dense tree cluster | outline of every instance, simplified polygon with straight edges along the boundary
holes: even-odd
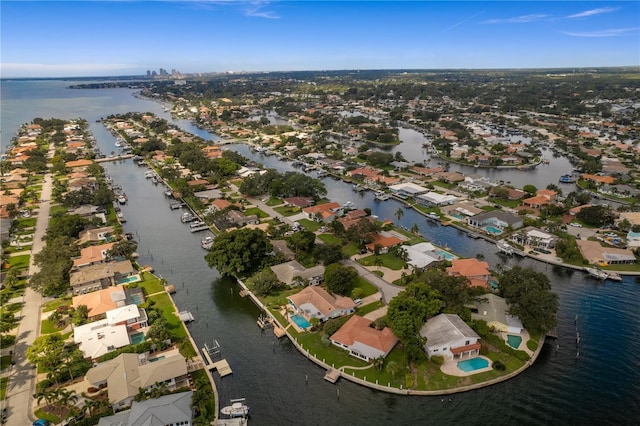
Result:
[[[214,243],[210,251],[205,257],[207,262],[210,267],[214,267],[222,274],[230,275],[238,277],[242,277],[249,276],[266,266],[268,255],[272,250],[272,246],[266,234],[262,231],[258,229],[252,229],[243,228],[222,233],[215,238]]]
[[[298,196],[303,196],[312,197],[317,200],[323,198],[327,192],[324,183],[317,179],[297,172],[287,172],[283,174],[271,169],[262,174],[256,173],[244,179],[239,188],[240,192],[247,195],[254,196],[269,194],[275,197],[284,198]]]

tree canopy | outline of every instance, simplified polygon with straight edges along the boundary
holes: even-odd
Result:
[[[352,267],[346,267],[338,263],[333,263],[326,267],[324,275],[324,281],[326,286],[329,291],[342,295],[349,295],[353,289],[355,283],[355,279],[358,275],[357,271]]]
[[[253,292],[259,296],[265,296],[269,294],[273,289],[277,288],[280,284],[276,275],[270,268],[264,268],[264,269],[253,275],[246,280],[246,284],[249,289]]]
[[[272,246],[266,234],[262,231],[258,229],[249,229],[243,228],[228,232],[222,233],[216,237],[210,251],[205,257],[207,262],[210,267],[215,267],[221,274],[232,275],[238,277],[250,275],[261,269],[266,264],[265,259],[272,250]]]
[[[510,314],[519,317],[525,327],[531,331],[543,333],[552,329],[557,325],[556,313],[558,308],[558,298],[556,294],[551,292],[551,283],[545,274],[526,268],[516,266],[501,275],[499,285],[500,293],[510,305]]]

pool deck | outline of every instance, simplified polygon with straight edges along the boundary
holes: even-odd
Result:
[[[488,358],[479,354],[474,356],[467,357],[460,359],[447,359],[441,367],[441,371],[448,375],[460,377],[464,377],[492,370],[492,361]],[[459,369],[457,363],[460,361],[468,360],[473,358],[480,358],[484,359],[488,361],[488,367],[466,372]]]

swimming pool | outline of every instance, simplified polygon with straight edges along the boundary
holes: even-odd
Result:
[[[140,275],[136,274],[128,277],[123,278],[117,281],[117,284],[126,284],[140,281]]]
[[[130,338],[131,344],[139,344],[145,341],[145,338],[144,333],[140,332],[132,334],[131,333]]]
[[[490,363],[486,359],[477,357],[479,358],[474,358],[461,361],[457,363],[458,368],[464,372],[469,372],[488,367]]]
[[[299,327],[305,330],[310,327],[311,327],[311,324],[303,317],[299,315],[293,315],[292,317],[291,315],[291,320]]]
[[[503,233],[501,232],[503,231],[498,228],[492,226],[488,226],[484,228],[486,231],[492,234],[497,235]]]
[[[513,348],[516,349],[519,347],[522,342],[522,338],[521,336],[513,335],[507,335],[507,344]]]
[[[443,250],[438,249],[436,252],[437,254],[447,260],[450,260],[455,258],[455,256]]]
[[[460,220],[464,220],[464,217],[461,215],[457,213],[450,213],[449,216],[453,217]]]

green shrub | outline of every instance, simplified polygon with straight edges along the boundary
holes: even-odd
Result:
[[[354,288],[351,292],[351,298],[353,299],[357,299],[362,298],[364,294],[364,290],[361,288]]]
[[[439,366],[443,365],[444,363],[444,357],[442,356],[431,356],[430,361],[431,359],[431,362]]]
[[[494,361],[492,365],[493,369],[500,371],[504,371],[506,368],[506,367],[501,361],[497,360],[495,361]]]

